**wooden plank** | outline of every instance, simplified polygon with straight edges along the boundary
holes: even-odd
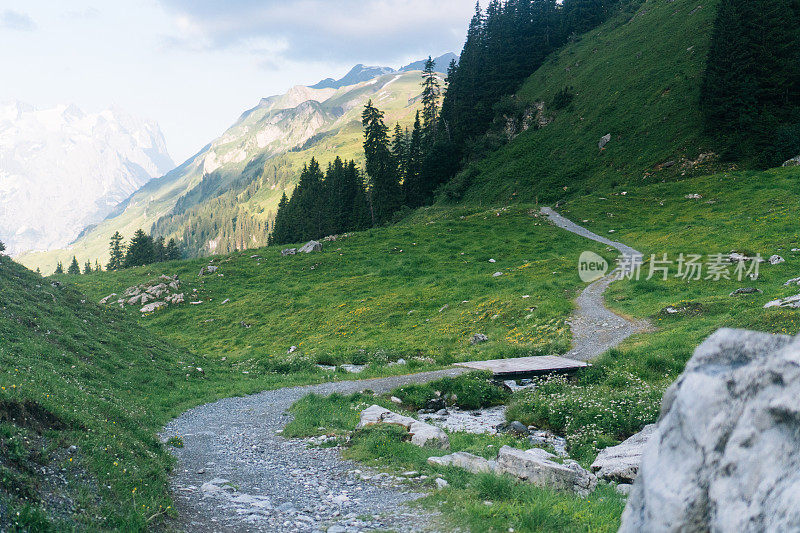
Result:
[[[590,366],[587,362],[580,361],[556,356],[534,356],[528,357],[456,363],[457,366],[479,370],[490,371],[496,376],[523,375],[538,375],[557,372],[569,372]]]

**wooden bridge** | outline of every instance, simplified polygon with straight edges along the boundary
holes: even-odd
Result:
[[[485,371],[491,371],[496,377],[521,377],[543,375],[553,373],[569,373],[590,366],[587,362],[555,356],[532,356],[528,357],[456,363],[456,366]]]

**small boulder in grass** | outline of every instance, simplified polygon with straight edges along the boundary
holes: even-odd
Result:
[[[472,336],[470,340],[471,345],[475,345],[480,344],[488,341],[489,339],[487,335],[481,333],[477,333]]]
[[[737,289],[730,293],[730,296],[757,294],[763,293],[760,289],[751,287],[745,287]]]
[[[769,259],[769,263],[772,265],[776,265],[785,262],[785,259],[779,255],[775,254],[777,255],[772,255]]]

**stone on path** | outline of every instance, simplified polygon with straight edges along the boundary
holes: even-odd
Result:
[[[396,413],[377,405],[372,405],[361,412],[360,420],[357,429],[360,429],[371,425],[384,424],[389,424],[398,425],[407,429],[411,437],[411,443],[421,447],[426,446],[431,446],[444,449],[449,448],[449,439],[444,431],[434,426],[400,414]]]
[[[520,450],[509,446],[503,446],[498,453],[496,472],[510,474],[520,479],[542,487],[558,490],[574,492],[582,496],[586,496],[594,490],[597,480],[595,476],[584,469],[576,461],[566,460],[561,464],[552,460],[555,456],[541,449]]]
[[[664,395],[661,418],[654,433],[645,447],[639,471],[622,518],[621,532],[658,531],[725,531],[735,532],[796,531],[800,522],[800,402],[800,340],[785,336],[739,330],[723,329],[716,332],[698,347],[683,373]]]
[[[642,431],[634,435],[618,445],[602,449],[591,466],[592,471],[599,478],[620,483],[632,484],[638,473],[643,449],[649,438],[655,432],[655,424],[646,425]]]

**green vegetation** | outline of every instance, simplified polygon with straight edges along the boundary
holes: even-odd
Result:
[[[761,172],[741,172],[713,175],[674,183],[656,184],[623,192],[595,194],[566,203],[560,213],[577,220],[588,220],[587,227],[602,235],[613,229],[615,238],[644,252],[646,259],[642,279],[616,282],[607,293],[607,304],[626,315],[649,319],[658,331],[635,337],[593,362],[594,366],[575,382],[553,379],[535,392],[515,397],[507,417],[550,429],[567,436],[572,456],[588,463],[598,449],[622,440],[657,418],[661,395],[683,369],[696,346],[719,327],[736,327],[795,335],[800,329],[798,310],[762,307],[769,301],[798,293],[797,287],[783,286],[788,279],[797,277],[800,253],[792,250],[800,248],[800,233],[795,222],[800,206],[796,193],[800,180],[798,169]],[[728,264],[729,279],[705,279],[710,273],[705,269],[700,280],[677,279],[679,254],[701,254],[705,265],[716,255],[733,251],[767,257],[779,253],[787,262],[776,265],[761,264],[758,279],[737,281],[736,264]],[[664,281],[660,274],[648,281],[651,253],[661,260],[665,252],[671,261],[669,279]],[[763,294],[729,296],[741,286],[762,289]]]
[[[555,52],[523,84],[513,103],[532,114],[529,129],[514,128],[512,141],[499,148],[508,138],[487,137],[470,165],[442,190],[444,200],[483,204],[513,201],[540,201],[549,202],[576,197],[624,184],[630,187],[653,182],[709,173],[714,157],[697,155],[713,151],[713,144],[705,138],[703,119],[699,109],[700,89],[717,5],[717,1],[705,2],[700,9],[696,1],[682,0],[671,2],[648,0],[643,2],[634,16],[627,10],[615,15],[600,27],[578,37]],[[566,87],[575,95],[562,111],[549,106]],[[602,151],[598,149],[598,141],[609,132],[612,138]],[[537,114],[537,103],[545,103],[541,113]],[[514,122],[502,121],[504,127]]]
[[[212,276],[196,276],[209,259],[162,263],[119,271],[64,278],[80,287],[94,301],[163,274],[178,274],[188,302],[141,318],[138,307],[126,307],[124,313],[136,315],[142,325],[193,352],[217,358],[226,357],[226,363],[244,371],[284,372],[315,368],[313,364],[370,363],[379,373],[386,363],[404,357],[412,368],[461,360],[565,352],[570,343],[565,321],[572,309],[572,297],[581,285],[574,263],[581,250],[590,249],[614,257],[603,248],[546,224],[530,207],[484,210],[468,208],[430,208],[421,210],[403,222],[390,227],[374,229],[325,244],[322,252],[283,257],[274,247],[211,258],[220,270]],[[469,340],[474,333],[488,334],[490,341],[471,347]],[[293,354],[286,354],[291,346],[299,347]],[[190,300],[204,303],[192,306]]]
[[[404,402],[403,404],[414,409],[422,409],[431,399],[440,398],[448,405],[454,405],[464,409],[477,409],[483,407],[489,407],[504,404],[511,394],[503,388],[490,382],[491,373],[477,372],[471,372],[458,377],[441,379],[424,384],[413,384],[398,388],[393,394]]]
[[[455,467],[435,467],[427,463],[428,457],[460,450],[493,459],[501,446],[508,445],[523,449],[531,447],[527,441],[507,435],[480,435],[456,432],[449,434],[452,449],[447,452],[431,448],[421,448],[404,441],[405,429],[389,426],[373,426],[353,433],[344,453],[345,457],[397,472],[415,471],[430,478],[442,477],[448,481],[450,487],[436,492],[420,501],[420,505],[435,508],[445,513],[449,524],[475,532],[506,531],[510,528],[520,531],[616,531],[625,500],[609,486],[602,485],[587,499],[568,494],[551,491],[515,481],[511,477],[488,474],[474,475]],[[347,435],[354,431],[362,409],[373,404],[383,405],[395,411],[405,412],[387,400],[389,394],[382,397],[362,393],[349,396],[335,395],[325,397],[310,395],[297,402],[292,409],[294,420],[287,425],[283,435],[294,437],[303,437],[321,434]],[[403,389],[396,389],[391,395],[400,395]]]

